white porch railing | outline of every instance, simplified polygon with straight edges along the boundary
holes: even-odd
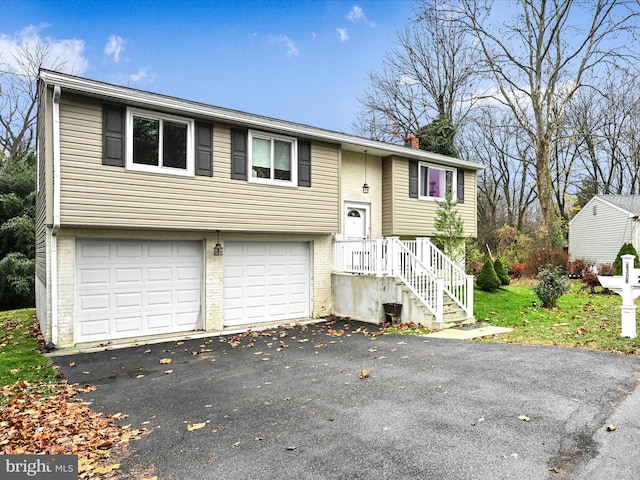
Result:
[[[370,240],[336,241],[334,245],[334,271],[382,276],[389,275],[400,279],[431,312],[439,323],[443,321],[443,292],[447,293],[465,312],[468,318],[473,317],[473,277],[468,275],[427,238],[421,238],[411,241],[400,241],[398,237]]]

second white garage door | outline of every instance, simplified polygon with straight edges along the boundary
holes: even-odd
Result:
[[[310,317],[310,248],[307,242],[224,242],[224,326],[231,326],[290,320]]]

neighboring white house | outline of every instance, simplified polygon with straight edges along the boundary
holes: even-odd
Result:
[[[613,263],[619,250],[624,243],[632,243],[635,249],[639,251],[639,237],[638,220],[640,216],[640,195],[595,195],[575,216],[569,223],[569,256],[571,261],[578,259],[589,261],[597,265]]]

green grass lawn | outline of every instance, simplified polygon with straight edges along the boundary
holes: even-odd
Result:
[[[507,343],[546,344],[595,349],[630,354],[640,354],[640,336],[633,339],[620,337],[621,329],[621,297],[613,294],[590,294],[581,288],[582,282],[572,281],[571,291],[559,299],[557,308],[544,309],[539,306],[532,306],[534,301],[540,304],[532,288],[533,282],[517,282],[491,293],[476,289],[474,298],[476,320],[481,323],[514,328],[514,332],[478,340]]]
[[[30,383],[49,383],[54,381],[56,374],[51,362],[48,358],[40,354],[41,346],[36,339],[34,328],[37,328],[37,321],[35,317],[35,309],[23,309],[0,312],[0,387],[13,384],[18,381],[24,381]]]

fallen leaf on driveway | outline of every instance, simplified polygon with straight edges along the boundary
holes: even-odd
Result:
[[[172,361],[172,359],[170,358],[162,358],[159,363],[162,364],[170,364]]]
[[[362,370],[359,374],[359,378],[361,379],[368,378],[370,374],[371,373],[367,370]]]
[[[203,423],[189,424],[187,426],[187,430],[190,431],[200,429],[206,426],[206,422],[201,422]]]
[[[606,429],[608,430],[606,431],[612,431],[616,430],[616,429],[615,425],[611,425],[613,424],[609,425],[608,425]]]
[[[527,422],[531,420],[530,419],[529,417],[525,415],[522,415],[518,417],[519,419]]]
[[[293,451],[297,450],[297,446],[289,446],[285,449],[289,451]]]
[[[163,373],[168,374],[174,373],[173,372],[173,370],[167,370]]]
[[[100,467],[93,469],[93,473],[100,474],[104,474],[120,468],[120,464],[113,464],[108,466]]]

